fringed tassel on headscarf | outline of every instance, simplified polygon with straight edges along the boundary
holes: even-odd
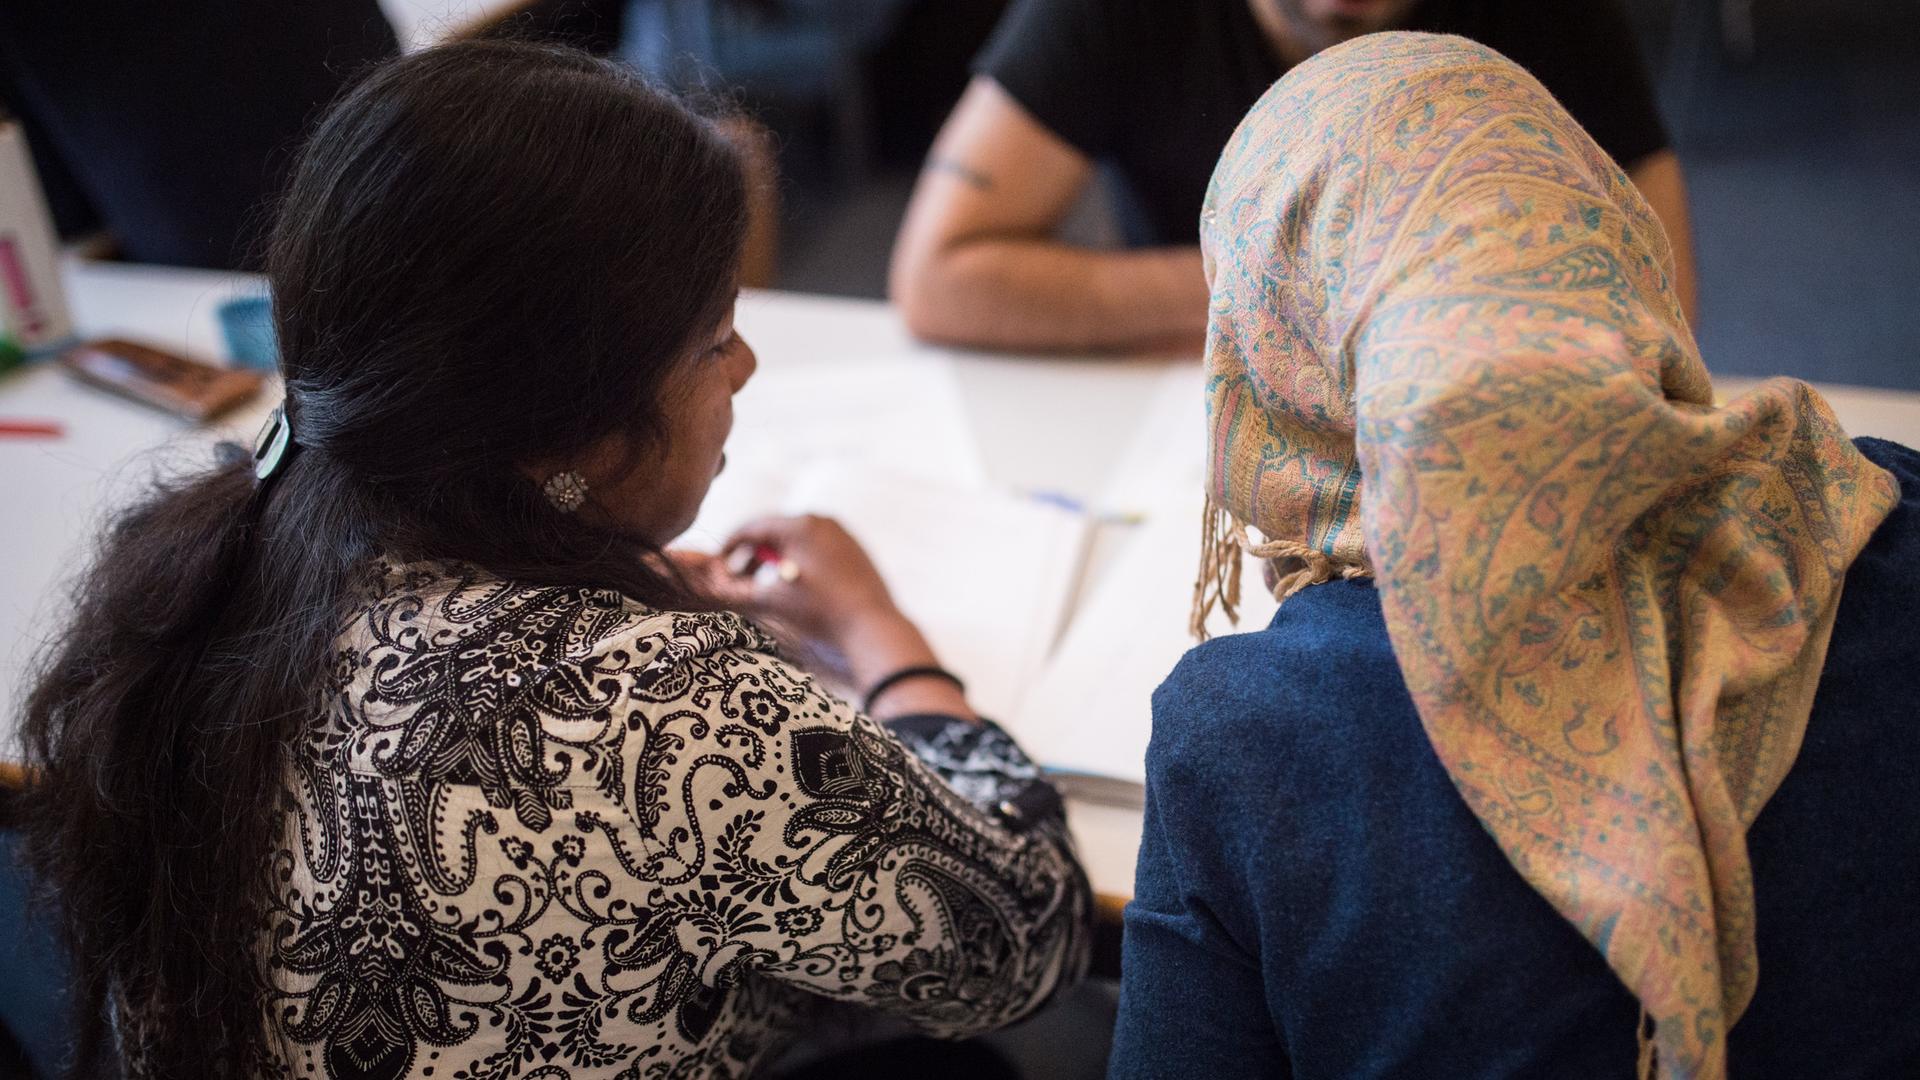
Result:
[[[1268,540],[1253,544],[1244,525],[1208,496],[1203,509],[1201,555],[1190,619],[1190,632],[1199,642],[1209,639],[1206,621],[1217,605],[1225,614],[1230,624],[1237,625],[1241,576],[1246,555],[1263,560],[1288,560],[1288,569],[1278,572],[1272,584],[1272,595],[1281,603],[1305,588],[1337,578],[1350,579],[1372,576],[1368,567],[1338,562],[1319,550],[1297,541]]]
[[[1335,578],[1350,579],[1372,576],[1365,566],[1339,563],[1324,553],[1299,542],[1275,540],[1252,545],[1247,548],[1248,553],[1257,558],[1271,561],[1286,560],[1288,569],[1278,572],[1272,586],[1273,595],[1277,601],[1282,602],[1309,586],[1320,584]]]
[[[1197,641],[1206,641],[1209,635],[1205,624],[1216,604],[1224,611],[1230,623],[1237,624],[1241,574],[1246,537],[1244,527],[1223,508],[1217,505],[1209,493],[1203,507],[1200,563],[1195,584],[1189,629]]]

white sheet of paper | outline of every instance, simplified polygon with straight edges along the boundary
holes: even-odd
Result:
[[[985,486],[953,484],[844,459],[819,462],[796,471],[732,466],[702,509],[699,536],[683,537],[683,544],[715,550],[735,526],[760,515],[815,513],[838,519],[868,551],[902,610],[921,628],[944,665],[967,682],[969,702],[984,715],[998,719],[1010,716],[1044,664],[1063,627],[1092,526],[1086,516]]]
[[[1204,373],[1198,364],[1181,364],[1167,367],[1153,393],[1153,403],[1115,462],[1108,485],[1095,497],[1095,505],[1106,514],[1139,515],[1204,488],[1206,450]]]
[[[1053,656],[1008,724],[1008,730],[1036,760],[1049,768],[1144,783],[1144,755],[1151,734],[1151,693],[1195,643],[1188,630],[1200,536],[1201,492],[1196,483],[1189,496],[1165,502],[1137,527],[1097,582],[1092,583]],[[1259,562],[1249,559],[1243,569],[1240,617],[1236,628],[1217,609],[1208,626],[1213,635],[1264,629],[1278,607],[1263,587]]]
[[[736,526],[758,515],[784,511],[786,493],[807,468],[828,463],[880,467],[890,473],[913,475],[949,487],[977,487],[984,483],[980,453],[969,429],[952,371],[937,363],[878,358],[783,368],[766,365],[734,399],[735,425],[727,444],[727,466],[714,482],[694,524],[677,542],[679,546],[714,552]]]
[[[729,459],[794,468],[822,460],[853,460],[884,464],[888,469],[957,484],[979,484],[985,480],[980,453],[970,430],[958,386],[948,365],[930,360],[879,357],[841,359],[832,364],[763,365],[734,400],[735,426],[728,443]]]
[[[1066,621],[1067,609],[1092,525],[1084,516],[1027,498],[986,488],[947,487],[916,478],[845,466],[825,466],[808,472],[787,496],[788,511],[826,513],[839,520],[868,550],[901,608],[925,633],[943,664],[967,682],[969,702],[984,715],[999,721],[1011,715],[1043,667]]]
[[[1103,526],[1127,531],[1115,541],[1103,540],[1093,579],[1082,583],[1077,609],[1050,662],[1034,681],[1008,728],[1037,761],[1056,770],[1136,783],[1144,782],[1144,756],[1151,731],[1151,694],[1194,642],[1187,629],[1197,568],[1206,453],[1204,374],[1198,364],[1167,367],[1150,407],[1117,458],[1108,485],[1096,496],[1095,505],[1108,516],[1144,518],[1141,524]],[[1250,558],[1243,570],[1239,630],[1263,629],[1277,607],[1261,585],[1261,566]],[[1208,626],[1215,636],[1237,630],[1217,610]]]
[[[679,545],[715,553],[734,527],[767,513],[819,513],[840,521],[868,552],[900,607],[924,633],[943,664],[968,684],[968,702],[994,720],[1011,715],[1041,670],[1065,623],[1093,525],[1085,515],[978,484],[957,484],[894,471],[845,457],[813,463],[795,471],[731,464],[701,507],[701,519]]]

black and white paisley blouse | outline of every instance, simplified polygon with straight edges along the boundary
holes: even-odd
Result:
[[[855,1002],[955,1037],[1021,1018],[1084,968],[1090,892],[1070,848],[1057,796],[998,728],[928,716],[881,726],[823,690],[741,616],[653,611],[608,591],[514,586],[459,567],[414,564],[382,568],[374,597],[338,642],[324,710],[289,767],[284,847],[274,861],[279,898],[266,936],[280,1068],[293,1077],[541,1078],[735,1076],[768,1062],[823,999]]]

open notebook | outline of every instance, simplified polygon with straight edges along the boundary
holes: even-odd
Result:
[[[951,370],[942,363],[839,357],[830,365],[764,366],[735,399],[736,425],[728,444],[728,462],[680,545],[715,552],[738,525],[766,514],[816,513],[837,518],[874,558],[899,605],[927,635],[944,664],[966,679],[972,704],[991,717],[1010,716],[1040,670],[1065,620],[1091,532],[1085,517],[987,485]]]
[[[1089,587],[1063,637],[1006,726],[1034,758],[1061,775],[1064,787],[1075,793],[1111,801],[1137,801],[1151,728],[1151,693],[1195,643],[1188,630],[1198,560],[1202,499],[1197,486],[1188,497],[1166,501],[1125,537],[1110,564]],[[1240,616],[1237,627],[1216,610],[1208,623],[1213,635],[1265,628],[1278,607],[1261,584],[1261,568],[1250,559],[1243,572]]]
[[[1195,643],[1188,628],[1198,566],[1205,473],[1205,413],[1202,372],[1197,365],[1169,368],[1098,501],[1111,514],[1138,520],[1139,524],[1102,526],[1112,532],[1112,554],[1086,569],[1075,613],[1064,635],[1008,723],[1009,731],[1073,793],[1109,801],[1136,802],[1141,796],[1145,754],[1151,734],[1151,693]],[[1242,569],[1242,603],[1237,627],[1216,609],[1207,627],[1213,636],[1264,628],[1278,607],[1261,586],[1261,567],[1251,558]]]
[[[771,513],[818,513],[838,518],[871,554],[903,610],[923,629],[944,664],[966,679],[973,706],[1002,723],[1031,754],[1079,794],[1121,802],[1138,801],[1150,728],[1152,691],[1193,644],[1187,629],[1199,543],[1204,416],[1197,367],[1171,370],[1099,499],[1099,508],[1137,522],[1121,525],[983,483],[949,372],[936,367],[850,365],[828,372],[762,374],[741,394],[728,462],[682,545],[714,551],[749,518]],[[1241,629],[1264,627],[1274,609],[1252,564],[1246,567]],[[1213,633],[1234,630],[1216,614]],[[889,427],[886,439],[873,433],[876,422]]]
[[[1064,622],[1091,534],[1090,519],[1047,503],[977,485],[966,486],[890,471],[865,462],[821,461],[797,470],[756,470],[731,477],[703,506],[700,522],[682,540],[688,546],[716,549],[737,524],[766,513],[816,513],[836,518],[868,550],[902,610],[920,627],[945,665],[967,681],[969,701],[987,717],[1011,717],[1045,663]]]

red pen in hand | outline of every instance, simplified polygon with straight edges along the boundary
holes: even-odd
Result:
[[[777,581],[790,583],[798,579],[799,565],[784,557],[778,549],[769,544],[760,543],[755,545],[738,547],[728,558],[728,568],[738,576],[753,576],[759,585],[770,585]]]

